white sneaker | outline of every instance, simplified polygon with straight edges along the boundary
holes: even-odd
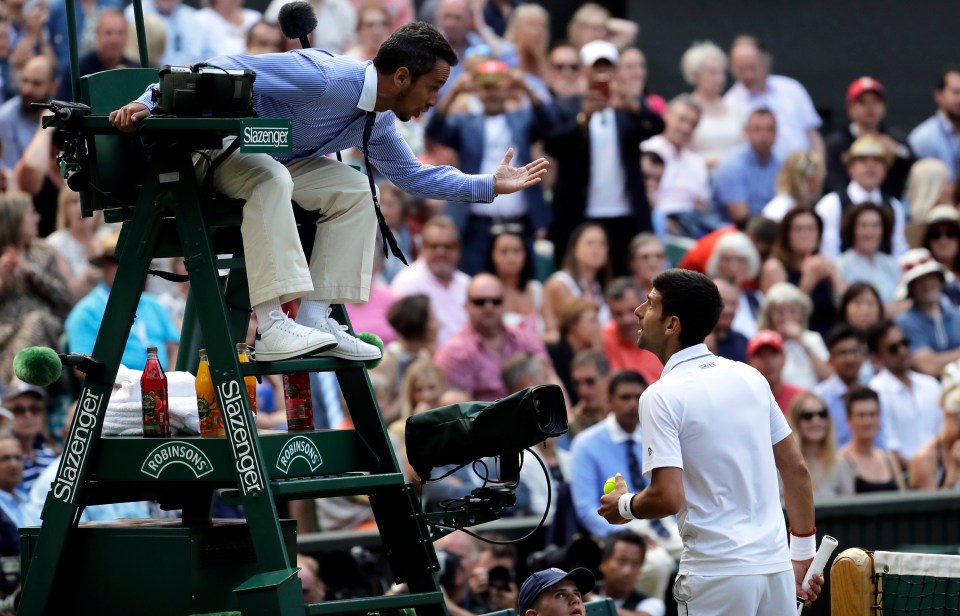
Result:
[[[297,323],[285,313],[278,311],[272,311],[269,315],[274,321],[271,327],[262,334],[258,333],[255,345],[256,361],[278,361],[315,355],[320,352],[337,347],[338,341],[334,336],[321,330],[310,328]]]
[[[376,346],[366,343],[351,335],[347,331],[347,326],[341,325],[329,316],[333,309],[328,309],[326,318],[319,319],[311,326],[316,330],[333,336],[338,343],[336,347],[319,353],[320,356],[333,357],[356,361],[365,361],[379,359],[381,355],[380,349]]]

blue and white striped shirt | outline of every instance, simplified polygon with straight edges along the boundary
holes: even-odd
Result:
[[[288,154],[277,154],[273,157],[283,164],[361,146],[366,110],[373,110],[367,103],[360,107],[362,92],[371,88],[365,81],[376,78],[376,70],[368,70],[369,62],[361,62],[342,56],[332,56],[316,48],[253,56],[239,55],[214,58],[208,63],[227,69],[251,69],[257,74],[254,89],[254,108],[260,117],[293,119],[293,151]],[[467,175],[452,167],[426,165],[417,160],[396,129],[394,112],[378,112],[370,142],[370,159],[380,172],[406,192],[419,197],[468,202],[491,202],[494,197],[493,175]],[[136,101],[153,110],[151,87]]]

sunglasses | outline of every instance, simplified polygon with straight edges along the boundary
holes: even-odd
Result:
[[[908,338],[904,338],[899,341],[894,342],[887,345],[886,349],[888,353],[893,354],[898,353],[902,349],[909,349],[912,341]]]
[[[476,298],[468,298],[471,304],[477,307],[482,307],[488,304],[497,307],[501,306],[503,302],[503,297],[478,297]]]
[[[554,70],[559,71],[567,70],[570,71],[579,71],[581,67],[577,64],[573,64],[553,63],[552,66]]]
[[[818,418],[824,420],[828,420],[829,416],[827,409],[821,409],[816,411],[802,411],[799,415],[800,421],[809,421],[815,418]]]
[[[938,240],[942,238],[957,239],[960,235],[960,230],[953,228],[943,228],[945,229],[934,230],[929,233],[929,240],[934,241]]]
[[[17,405],[5,407],[15,415],[23,415],[28,412],[36,415],[44,413],[44,406],[40,404],[33,405]]]

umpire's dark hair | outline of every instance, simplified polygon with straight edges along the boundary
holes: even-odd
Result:
[[[879,395],[875,390],[859,385],[853,387],[846,392],[843,397],[847,417],[849,418],[851,414],[851,410],[855,402],[869,400],[875,401],[879,405]]]
[[[426,22],[418,21],[401,26],[382,43],[373,62],[379,73],[392,74],[402,67],[407,67],[414,81],[434,68],[437,59],[445,60],[451,67],[458,63],[457,55],[442,34],[432,25]]]
[[[869,327],[867,331],[867,342],[870,353],[876,355],[879,353],[882,340],[890,330],[898,326],[891,319],[885,319]]]
[[[864,343],[864,336],[861,331],[848,323],[839,323],[830,330],[827,335],[825,341],[826,347],[831,351],[836,344],[849,339],[854,339],[860,343]]]
[[[639,534],[630,530],[624,530],[608,535],[604,540],[601,563],[608,561],[613,555],[615,547],[618,542],[626,543],[637,546],[641,551],[642,555],[645,557],[647,549],[646,543],[643,537]]]
[[[682,348],[686,348],[703,342],[716,326],[722,309],[722,300],[717,286],[710,278],[698,272],[680,269],[669,269],[657,275],[652,282],[654,289],[661,295],[662,317],[676,316],[681,324],[679,339]]]
[[[649,385],[645,378],[638,372],[631,370],[623,370],[615,373],[613,377],[609,380],[608,387],[608,395],[613,396],[619,386],[623,384],[637,384],[645,388]]]

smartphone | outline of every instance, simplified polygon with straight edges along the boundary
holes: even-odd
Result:
[[[610,85],[611,77],[608,75],[594,75],[591,80],[591,88],[603,97],[608,98],[610,97]]]

